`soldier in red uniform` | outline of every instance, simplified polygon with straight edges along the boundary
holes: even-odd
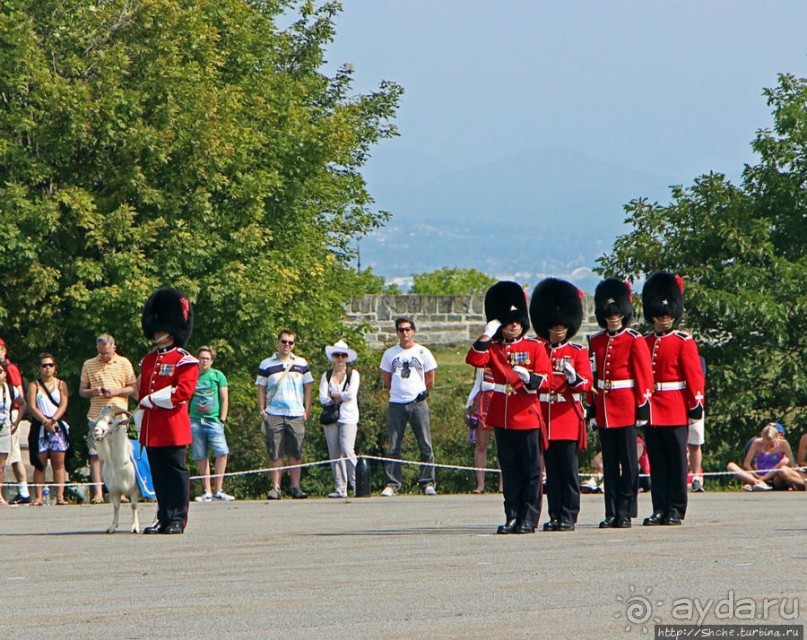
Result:
[[[140,406],[143,410],[139,440],[146,447],[158,504],[157,521],[143,531],[147,534],[182,534],[186,526],[190,493],[189,474],[186,464],[186,447],[192,440],[188,404],[196,387],[198,376],[198,360],[184,349],[192,331],[192,311],[189,300],[175,289],[158,289],[148,300],[143,311],[142,325],[145,336],[156,343],[156,348],[143,358],[138,383]]]
[[[580,507],[578,449],[584,450],[586,446],[586,429],[582,404],[583,394],[591,389],[591,368],[587,349],[569,341],[579,330],[583,318],[582,292],[569,282],[548,277],[537,285],[530,299],[530,317],[536,334],[543,340],[551,366],[549,390],[539,394],[540,405],[548,436],[548,446],[544,452],[546,471],[546,489],[550,519],[543,527],[544,531],[574,531]]]
[[[540,388],[547,388],[550,366],[544,347],[537,341],[523,337],[529,328],[526,298],[523,289],[517,283],[503,281],[495,284],[488,290],[485,300],[485,311],[488,322],[483,333],[472,346],[466,357],[466,362],[475,367],[490,369],[494,386],[486,421],[493,426],[502,475],[506,523],[498,527],[498,534],[533,533],[539,522],[542,497],[541,452],[541,430],[543,425],[537,395]]]
[[[645,429],[645,439],[651,467],[651,487],[653,514],[644,520],[644,526],[667,525],[680,525],[687,511],[687,465],[686,446],[689,421],[703,418],[704,378],[696,342],[688,334],[674,329],[683,316],[683,280],[670,272],[660,271],[649,277],[643,289],[642,298],[645,319],[654,326],[654,331],[646,335],[645,339],[651,354],[654,385],[649,423]]]
[[[599,325],[606,330],[593,335],[589,341],[595,382],[589,394],[589,405],[593,404],[594,420],[601,441],[605,490],[605,519],[598,524],[600,528],[631,528],[631,518],[637,516],[638,473],[636,425],[642,426],[650,418],[650,399],[652,392],[652,373],[647,345],[641,334],[629,328],[633,313],[630,285],[613,277],[600,282],[595,291],[595,314]]]

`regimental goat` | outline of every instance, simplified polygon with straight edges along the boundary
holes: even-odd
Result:
[[[140,526],[137,508],[137,504],[140,494],[135,467],[132,458],[132,445],[128,438],[127,429],[131,416],[127,411],[113,410],[106,406],[102,411],[92,428],[91,435],[100,458],[103,462],[103,480],[114,509],[113,522],[105,532],[114,534],[119,524],[119,513],[122,495],[129,498],[133,516],[131,533],[140,533]]]

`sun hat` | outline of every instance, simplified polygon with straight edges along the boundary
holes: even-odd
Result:
[[[350,363],[356,361],[358,356],[356,351],[349,348],[347,344],[344,340],[340,339],[332,345],[326,346],[325,349],[325,354],[329,361],[334,362],[333,353],[347,353],[348,355],[347,362]]]

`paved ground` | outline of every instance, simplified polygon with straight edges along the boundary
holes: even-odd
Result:
[[[575,533],[541,533],[525,536],[491,536],[502,516],[500,495],[374,498],[345,501],[327,500],[192,504],[188,532],[181,536],[108,535],[101,533],[112,519],[110,505],[0,508],[0,542],[3,560],[0,628],[9,639],[42,638],[55,631],[62,638],[470,638],[567,638],[584,639],[652,637],[654,618],[665,623],[697,622],[697,607],[709,609],[712,624],[717,605],[725,623],[738,624],[747,613],[780,624],[797,609],[798,625],[807,618],[807,493],[707,493],[693,496],[686,526],[599,531],[596,527],[602,513],[602,497],[585,495],[579,528]],[[153,504],[140,507],[143,521],[153,516]],[[642,515],[649,514],[649,496],[641,495]],[[128,512],[121,518],[126,532],[130,519]]]

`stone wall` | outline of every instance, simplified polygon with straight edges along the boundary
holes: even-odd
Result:
[[[382,348],[397,341],[394,323],[395,318],[402,316],[411,316],[417,327],[417,340],[424,344],[468,344],[479,336],[486,323],[484,313],[484,295],[462,296],[407,295],[366,295],[353,297],[345,307],[348,326],[363,326],[367,345],[372,348]],[[584,315],[583,325],[577,337],[577,341],[583,341],[585,335],[599,330],[594,317],[593,297],[587,294],[583,299]]]

